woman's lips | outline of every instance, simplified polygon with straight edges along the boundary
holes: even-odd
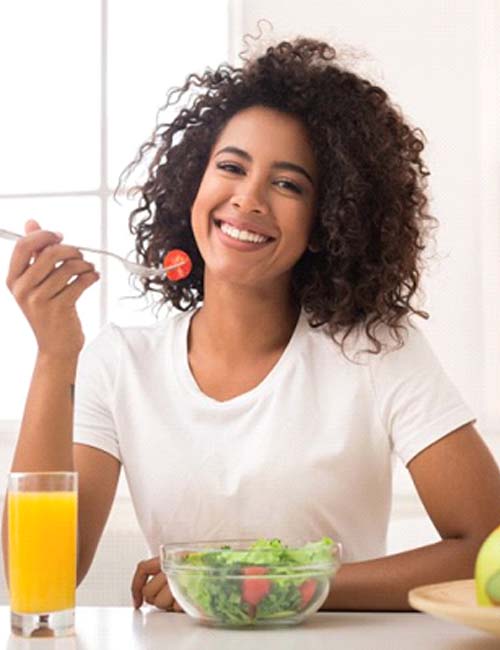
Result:
[[[273,238],[268,238],[266,241],[257,243],[236,239],[223,232],[220,227],[222,220],[218,219],[213,219],[216,235],[223,244],[228,247],[243,252],[257,251],[265,247],[273,241]]]
[[[246,221],[237,219],[233,219],[230,217],[225,218],[213,216],[213,221],[219,226],[224,223],[238,230],[242,231],[246,231],[265,237],[272,239],[277,238],[269,232],[259,224],[255,224],[250,221]]]

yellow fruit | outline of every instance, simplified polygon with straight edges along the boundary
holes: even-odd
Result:
[[[475,569],[475,582],[477,602],[479,606],[496,606],[500,605],[500,525],[486,538],[481,547],[476,560]]]

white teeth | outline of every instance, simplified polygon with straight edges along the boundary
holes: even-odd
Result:
[[[264,242],[269,238],[244,230],[240,230],[222,221],[220,228],[224,233],[233,238],[243,241],[247,241],[255,243],[260,243]]]

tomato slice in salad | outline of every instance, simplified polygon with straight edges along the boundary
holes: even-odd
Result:
[[[267,596],[271,588],[271,584],[270,580],[263,578],[245,578],[242,582],[242,597],[243,601],[250,605],[255,606],[264,598]],[[266,575],[268,568],[259,566],[251,566],[242,568],[242,573],[246,576]]]
[[[317,584],[316,580],[311,578],[306,580],[299,586],[299,590],[301,595],[301,607],[304,608],[310,601],[314,595],[316,590]]]

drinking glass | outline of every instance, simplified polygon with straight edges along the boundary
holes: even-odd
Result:
[[[9,474],[8,485],[8,529],[9,537],[8,552],[9,584],[12,632],[25,637],[48,636],[58,637],[74,634],[74,616],[76,585],[77,517],[77,472],[18,472]]]

